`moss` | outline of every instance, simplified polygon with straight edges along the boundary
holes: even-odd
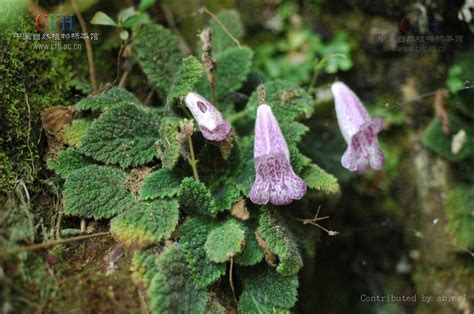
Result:
[[[41,167],[40,163],[41,147],[37,145],[41,135],[40,112],[46,108],[65,104],[70,95],[67,85],[73,74],[69,56],[66,51],[33,50],[32,41],[28,42],[14,37],[14,33],[34,33],[34,25],[29,17],[22,17],[16,25],[10,26],[5,30],[0,38],[0,92],[0,122],[1,144],[0,157],[1,162],[0,173],[0,190],[11,187],[18,179],[28,183],[33,182]]]

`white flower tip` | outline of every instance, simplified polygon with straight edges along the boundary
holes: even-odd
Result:
[[[186,95],[185,100],[185,101],[188,106],[195,102],[201,98],[203,97],[197,93],[193,92],[190,92]]]
[[[259,114],[268,113],[272,113],[271,107],[269,105],[265,104],[260,104],[257,109],[257,115]]]
[[[339,81],[335,81],[331,86],[331,90],[334,96],[335,95],[345,91],[349,90],[349,87],[344,83]]]

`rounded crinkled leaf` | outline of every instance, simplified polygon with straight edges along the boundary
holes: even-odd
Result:
[[[174,200],[157,200],[150,202],[140,201],[135,203],[128,210],[116,217],[111,222],[111,231],[113,236],[120,242],[129,247],[143,247],[148,245],[157,243],[162,240],[168,238],[176,228],[179,216],[178,203]]]
[[[156,141],[160,138],[158,121],[154,120],[152,115],[147,113],[142,109],[134,105],[124,103],[124,104],[112,108],[108,111],[102,114],[88,129],[85,135],[82,137],[79,149],[81,152],[97,160],[110,164],[118,164],[123,167],[144,165],[157,156],[157,151],[154,145]]]
[[[166,248],[159,256],[156,262],[156,273],[153,278],[150,285],[149,292],[151,312],[163,314],[186,313],[203,313],[208,299],[206,290],[195,286],[190,276],[184,255],[178,244],[174,244]]]
[[[231,219],[227,221],[218,227],[212,230],[208,236],[205,246],[206,253],[210,260],[218,263],[227,262],[232,257],[241,252],[244,244],[245,244],[245,232],[239,223]]]
[[[114,167],[108,166],[90,165],[79,169],[70,174],[65,181],[63,194],[64,200],[64,211],[66,215],[70,215],[97,219],[110,218],[122,212],[133,204],[133,198],[130,192],[125,189],[124,184],[127,177],[127,173],[120,169]]]

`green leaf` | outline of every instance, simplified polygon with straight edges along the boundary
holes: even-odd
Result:
[[[474,190],[472,186],[468,185],[459,185],[449,192],[446,202],[445,210],[448,220],[447,229],[455,238],[458,246],[468,248],[474,248],[474,217],[473,213],[474,207]]]
[[[215,216],[220,209],[215,207],[215,201],[209,189],[205,185],[204,183],[196,181],[192,178],[188,177],[183,179],[181,183],[180,190],[178,194],[178,199],[180,204],[180,208],[188,214],[192,215]]]
[[[63,137],[66,144],[73,146],[78,146],[80,142],[81,139],[87,130],[91,125],[92,123],[93,122],[87,119],[77,119],[72,121],[72,124],[69,125],[63,128]]]
[[[241,252],[243,246],[245,242],[245,234],[239,223],[231,219],[230,219],[210,232],[204,247],[208,257],[211,261],[219,263],[227,262],[232,257]]]
[[[139,9],[143,11],[148,9],[153,6],[156,2],[156,0],[141,0],[139,5]]]
[[[140,25],[145,24],[151,23],[149,15],[145,13],[141,13],[141,14],[133,16],[123,23],[123,27],[126,28],[132,28]]]
[[[292,122],[288,123],[282,124],[281,129],[287,143],[291,143],[293,144],[301,142],[303,135],[309,131],[309,127],[301,123],[297,122]]]
[[[245,232],[245,244],[243,248],[241,253],[236,256],[234,260],[238,265],[247,266],[255,265],[261,261],[264,255],[262,250],[258,244],[256,237],[256,233],[257,221],[251,220],[247,224],[241,223],[241,224]]]
[[[71,147],[59,153],[59,154],[56,158],[52,159],[48,159],[47,165],[49,169],[53,170],[63,178],[67,178],[70,174],[79,169],[87,166],[92,165],[92,161],[88,158]]]
[[[168,238],[175,229],[179,219],[178,203],[173,200],[158,200],[150,202],[136,202],[128,210],[111,220],[111,231],[113,236],[120,242],[130,247],[142,247],[157,243],[162,240]]]
[[[243,314],[251,313],[254,314],[270,314],[279,313],[276,308],[271,305],[260,302],[250,291],[244,290],[240,296],[239,300],[238,313]]]
[[[242,273],[242,281],[244,292],[251,294],[245,298],[252,298],[244,301],[246,302],[250,301],[255,302],[253,299],[264,305],[269,305],[273,307],[285,308],[289,308],[293,307],[297,300],[297,296],[298,280],[297,275],[288,276],[284,276],[272,269],[259,267],[255,269],[248,270]],[[241,300],[238,304],[245,303]]]
[[[209,188],[215,201],[215,206],[218,212],[226,211],[231,209],[232,205],[241,199],[240,189],[235,185],[233,178],[223,177],[219,177],[221,178],[216,178],[209,183],[210,184]]]
[[[159,127],[158,123],[152,119],[151,115],[147,114],[140,108],[134,105],[128,104],[123,104],[122,106],[114,107],[100,116],[91,126],[81,140],[80,151],[90,157],[108,164],[118,164],[124,167],[144,165],[158,155],[154,143],[159,137],[158,131]]]
[[[264,86],[266,90],[266,103],[271,107],[273,112],[282,127],[286,123],[294,121],[298,119],[311,117],[314,111],[315,102],[311,95],[301,88],[291,83],[279,80],[264,82]],[[249,100],[247,105],[247,109],[249,112],[249,119],[253,122],[255,121],[256,111],[259,104],[257,91],[254,91]]]
[[[464,86],[464,80],[460,77],[463,72],[463,70],[461,66],[457,64],[453,64],[449,69],[448,73],[448,77],[446,81],[446,85],[451,93],[456,93],[461,90]]]
[[[146,177],[140,190],[140,196],[143,200],[147,200],[159,198],[167,198],[175,196],[179,192],[181,181],[182,179],[175,173],[168,169],[163,168],[159,170],[152,173]]]
[[[305,167],[301,174],[302,179],[304,180],[308,187],[322,191],[326,193],[337,193],[340,191],[338,182],[336,177],[328,173],[321,168],[315,164],[311,163],[309,166]]]
[[[165,249],[160,255],[157,260],[156,265],[157,272],[153,278],[149,290],[151,312],[163,314],[186,313],[203,313],[205,309],[207,301],[207,293],[205,289],[198,289],[192,282],[185,260],[183,253],[177,244],[173,244]]]
[[[170,169],[174,168],[181,155],[180,152],[181,144],[178,138],[179,130],[179,126],[181,123],[183,121],[175,117],[165,117],[160,121],[160,125],[159,129],[160,139],[156,144],[158,149],[158,154],[162,162],[162,167]]]
[[[208,314],[227,314],[228,311],[227,310],[219,301],[216,297],[210,297],[206,306],[205,312],[203,313]]]
[[[283,218],[275,211],[273,211],[268,208],[263,208],[260,217],[258,230],[265,241],[268,248],[273,254],[277,255],[279,259],[279,263],[277,267],[278,272],[285,276],[289,276],[297,274],[299,270],[303,265],[303,262],[294,237],[285,223]]]
[[[98,25],[112,26],[116,27],[117,25],[112,18],[108,16],[108,15],[101,11],[98,11],[94,16],[91,21],[91,24]]]
[[[296,144],[291,142],[288,146],[290,154],[290,161],[295,173],[299,174],[306,168],[311,164],[311,159],[300,152]]]
[[[63,194],[64,200],[64,211],[66,215],[70,215],[97,219],[110,218],[120,213],[129,208],[133,202],[131,194],[125,189],[124,184],[127,178],[127,174],[123,171],[114,167],[106,166],[91,165],[79,169],[70,174],[65,181]]]
[[[176,37],[167,29],[160,25],[152,24],[145,24],[139,29],[136,37],[134,43],[135,56],[143,71],[154,85],[166,93],[168,93],[174,78],[179,69],[183,56],[178,47],[178,43]]]
[[[127,103],[136,105],[141,106],[140,102],[132,93],[125,89],[116,87],[113,87],[105,92],[83,99],[77,103],[77,109],[80,111],[90,110],[97,111],[105,111],[113,107],[122,105],[122,103]]]
[[[229,35],[217,21],[214,18],[209,21],[209,26],[212,30],[212,50],[213,54],[221,52],[229,48],[237,47],[236,43]],[[244,30],[242,22],[241,22],[239,13],[235,10],[221,10],[216,16],[218,20],[222,23],[225,28],[234,38],[239,39],[244,35]]]
[[[117,17],[119,22],[122,23],[126,21],[132,17],[136,14],[135,9],[134,7],[128,7],[130,8],[123,9],[118,13]]]
[[[179,101],[181,97],[186,96],[189,92],[193,90],[194,86],[199,79],[204,73],[204,66],[193,56],[187,56],[183,61],[180,67],[177,75],[170,89],[166,102],[168,107],[172,107],[174,103]]]
[[[248,197],[250,192],[251,186],[253,185],[255,178],[255,170],[253,162],[253,138],[249,136],[239,139],[231,157],[237,164],[236,169],[232,174],[232,179],[235,185],[244,195]]]
[[[252,62],[253,53],[251,49],[247,47],[241,48],[232,48],[215,55],[217,65],[216,72],[216,76],[217,80],[216,85],[216,94],[219,99],[231,92],[239,89],[245,81],[250,69]],[[205,76],[203,76],[198,83],[197,88],[198,92],[208,99],[211,99],[211,94],[210,85]]]
[[[215,264],[208,257],[204,248],[206,242],[209,234],[217,225],[217,223],[205,218],[192,218],[182,224],[179,229],[180,238],[179,243],[185,255],[187,263],[193,279],[193,281],[198,288],[203,288],[217,281],[225,272],[226,268],[225,264]]]
[[[474,128],[469,124],[463,121],[459,118],[450,114],[448,120],[450,133],[448,135],[443,132],[441,119],[437,118],[433,119],[425,130],[423,136],[423,144],[441,156],[451,161],[460,161],[470,156],[474,153]],[[456,154],[452,150],[452,146],[453,136],[461,130],[464,130],[466,134],[466,139],[461,148]]]
[[[131,271],[131,276],[132,280],[135,285],[145,287],[147,290],[153,277],[157,271],[156,264],[156,260],[158,256],[153,249],[146,249],[144,250],[135,250],[133,256],[130,269]]]

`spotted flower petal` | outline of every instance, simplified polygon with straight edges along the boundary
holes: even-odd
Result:
[[[332,85],[331,89],[334,96],[336,113],[340,130],[348,146],[341,159],[342,166],[349,170],[361,174],[367,171],[369,166],[374,169],[381,169],[384,162],[384,156],[377,139],[377,135],[383,128],[383,120],[379,118],[372,119],[360,100],[350,88],[341,82],[337,82]]]
[[[228,121],[224,120],[220,112],[209,102],[202,96],[194,92],[189,92],[185,98],[186,105],[199,125],[201,132],[206,139],[212,141],[223,141],[228,135],[231,130],[231,126]]]
[[[269,202],[275,205],[285,205],[303,197],[307,188],[305,182],[295,174],[290,163],[290,157],[288,148],[278,123],[269,106],[265,104],[258,106],[255,130],[254,155],[254,162],[256,173],[255,181],[250,193],[250,198],[253,203],[258,204],[266,204]]]

